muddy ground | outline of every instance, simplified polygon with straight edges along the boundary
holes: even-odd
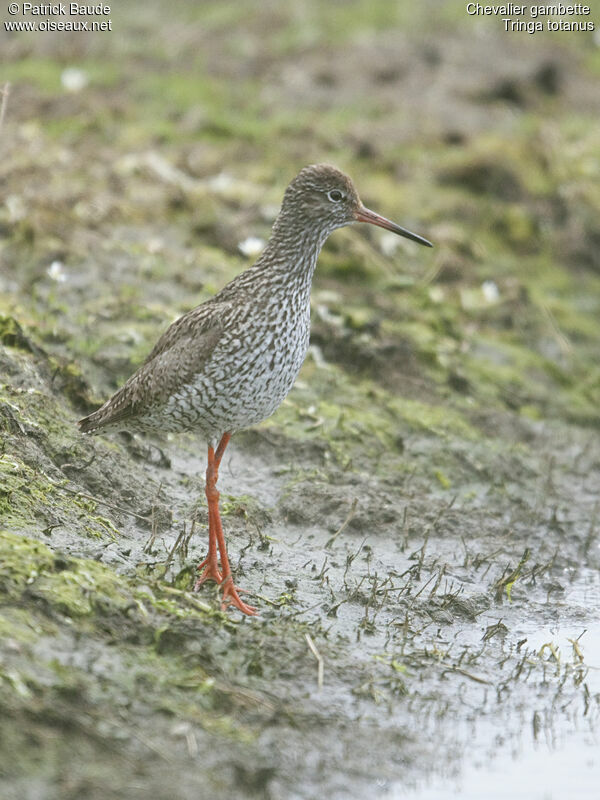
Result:
[[[600,415],[600,161],[598,148],[600,50],[594,34],[505,34],[496,19],[468,19],[460,3],[365,3],[169,3],[122,3],[112,14],[113,31],[101,34],[0,33],[0,79],[11,83],[0,136],[0,793],[3,798],[447,798],[476,771],[488,796],[520,796],[503,783],[516,768],[526,797],[554,797],[544,782],[574,749],[584,757],[561,768],[577,775],[578,797],[594,797],[600,773],[597,751],[600,710]],[[366,204],[436,242],[434,251],[359,226],[334,233],[321,256],[314,284],[312,349],[290,398],[267,423],[234,437],[220,473],[224,518],[236,576],[261,614],[252,620],[220,611],[216,587],[191,594],[195,565],[205,554],[207,518],[201,489],[206,445],[191,435],[152,440],[127,435],[81,437],[73,422],[99,405],[135,368],[170,321],[214,292],[252,261],[238,247],[249,237],[266,238],[284,188],[301,165],[327,160],[351,173]],[[528,767],[533,752],[543,760],[536,775]]]

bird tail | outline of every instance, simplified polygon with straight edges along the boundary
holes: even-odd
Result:
[[[95,434],[101,430],[123,430],[133,413],[135,407],[128,400],[127,394],[123,391],[128,386],[126,385],[102,406],[91,414],[81,419],[77,423],[79,430],[83,433]]]
[[[85,434],[90,433],[92,434],[97,432],[102,426],[102,409],[101,409],[77,421],[77,425],[80,431]]]

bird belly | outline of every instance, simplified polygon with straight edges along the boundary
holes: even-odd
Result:
[[[175,430],[200,429],[210,441],[226,431],[232,432],[260,422],[269,417],[278,407],[291,389],[304,360],[308,346],[309,334],[308,325],[301,325],[302,330],[291,330],[287,336],[269,332],[251,342],[245,341],[240,337],[225,337],[216,348],[211,359],[191,383],[184,386],[169,399],[166,417],[171,419]]]

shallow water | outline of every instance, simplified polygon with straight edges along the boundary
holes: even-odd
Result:
[[[445,774],[425,778],[410,789],[400,783],[387,787],[389,797],[419,800],[451,800],[459,797],[463,800],[506,800],[561,800],[566,797],[596,800],[600,791],[600,736],[597,711],[586,714],[580,708],[567,711],[571,701],[566,699],[562,714],[541,705],[535,710],[531,725],[517,726],[499,738],[497,728],[484,722],[478,724],[476,737],[461,759]],[[527,646],[535,651],[552,645],[560,660],[577,661],[582,656],[585,664],[585,683],[591,696],[600,692],[600,621],[596,621],[600,604],[600,576],[596,570],[583,569],[565,593],[565,603],[583,606],[589,611],[584,623],[563,624],[524,632],[527,637]],[[573,641],[577,641],[578,651],[574,651]],[[558,697],[554,704],[561,706]]]
[[[400,786],[391,786],[388,793],[391,798],[410,798],[416,800],[453,800],[458,797],[464,800],[545,800],[562,800],[568,798],[591,800],[598,798],[600,782],[600,739],[596,732],[582,730],[566,735],[564,740],[551,745],[546,741],[536,741],[532,736],[520,744],[521,748],[517,754],[499,751],[493,759],[486,763],[467,762],[462,766],[459,776],[424,781],[422,785],[410,790]]]

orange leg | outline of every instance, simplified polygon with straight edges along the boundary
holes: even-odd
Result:
[[[194,587],[196,592],[207,579],[212,579],[218,582],[223,588],[222,609],[232,605],[247,615],[253,615],[257,613],[256,608],[243,603],[239,595],[240,590],[234,585],[227,553],[225,540],[219,512],[219,493],[216,487],[220,463],[231,435],[225,432],[215,452],[212,446],[208,448],[208,462],[205,491],[208,504],[209,526],[209,541],[208,556],[198,565],[198,570],[203,570]],[[219,572],[217,550],[220,556],[223,573]]]
[[[222,581],[222,576],[219,570],[217,547],[217,539],[215,533],[215,526],[213,509],[209,503],[209,534],[208,553],[206,558],[198,565],[197,570],[199,571],[203,570],[196,582],[194,588],[195,591],[199,590],[200,586],[207,580],[211,579],[220,584]]]

